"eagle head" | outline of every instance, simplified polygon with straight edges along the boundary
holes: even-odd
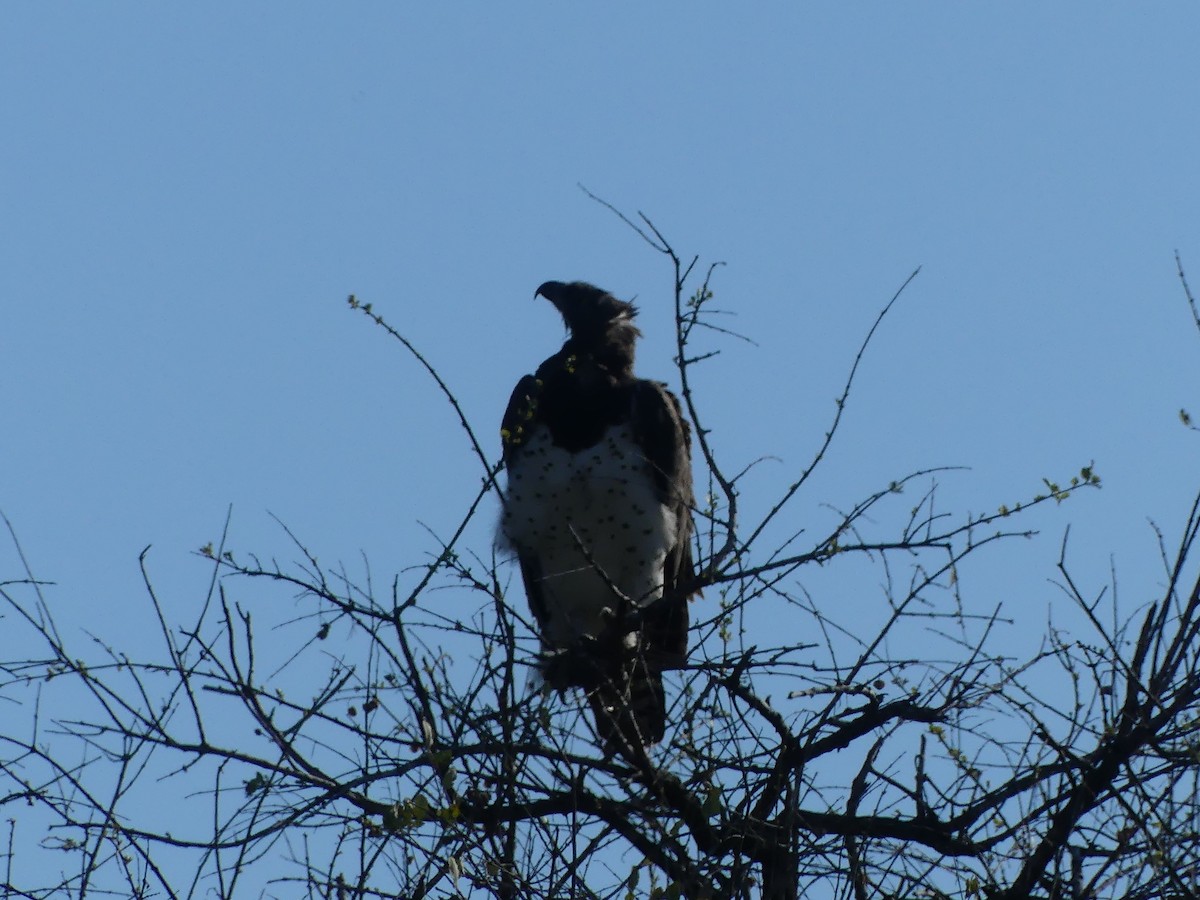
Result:
[[[589,283],[548,281],[539,286],[534,294],[549,300],[560,313],[576,344],[586,348],[614,342],[631,344],[641,333],[632,323],[637,311],[636,307]]]

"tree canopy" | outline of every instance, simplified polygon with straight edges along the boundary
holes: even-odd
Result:
[[[462,426],[477,460],[477,493],[435,555],[386,578],[320,563],[320,551],[289,531],[294,560],[280,562],[218,538],[198,550],[209,583],[203,603],[187,612],[158,595],[150,558],[141,556],[146,596],[118,613],[156,619],[162,643],[130,650],[115,634],[82,639],[54,616],[50,588],[28,569],[0,582],[6,627],[26,634],[27,656],[0,661],[0,795],[9,831],[0,848],[5,896],[548,897],[796,898],[800,897],[1183,898],[1200,892],[1197,818],[1200,694],[1200,493],[1161,535],[1162,594],[1132,609],[1118,604],[1108,578],[1074,571],[1065,534],[1055,579],[1084,629],[1047,629],[1041,649],[1022,659],[998,648],[996,631],[1009,620],[1004,606],[982,609],[965,593],[963,574],[991,545],[1030,536],[1034,513],[1101,484],[1092,464],[1075,463],[1021,497],[996,498],[986,514],[944,510],[937,489],[948,470],[933,467],[865,486],[851,507],[811,515],[803,489],[830,456],[864,356],[917,273],[901,283],[866,334],[809,460],[746,503],[747,465],[732,470],[709,439],[716,430],[692,375],[737,336],[719,315],[718,267],[678,253],[650,221],[617,213],[670,267],[679,391],[696,440],[695,549],[702,598],[693,602],[689,666],[668,678],[668,736],[644,759],[606,755],[579,693],[560,696],[536,688],[537,639],[510,561],[469,537],[502,476],[498,441],[461,409],[450,383],[372,302],[349,302],[417,360]],[[839,591],[875,591],[883,612],[878,622],[846,621],[836,603]],[[1200,326],[1181,263],[1180,286]]]

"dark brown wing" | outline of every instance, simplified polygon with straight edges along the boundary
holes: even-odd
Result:
[[[502,421],[501,433],[503,457],[507,467],[511,462],[515,451],[525,442],[537,411],[540,382],[532,375],[525,375],[518,383],[512,393]]]
[[[637,443],[654,470],[660,501],[672,508],[676,515],[677,528],[673,544],[668,549],[663,572],[664,596],[647,610],[643,633],[643,644],[651,660],[657,662],[658,668],[674,668],[685,664],[687,649],[689,583],[695,578],[690,541],[692,530],[691,510],[694,505],[690,449],[690,428],[677,398],[661,383],[643,380],[634,385],[631,415],[631,422]]]
[[[537,415],[540,383],[535,376],[526,375],[518,383],[512,393],[502,421],[501,434],[503,458],[511,480],[513,476],[511,470],[512,462],[526,441]],[[536,555],[517,549],[517,555],[529,605],[541,632],[546,628],[547,609],[541,587],[542,576],[539,562]]]

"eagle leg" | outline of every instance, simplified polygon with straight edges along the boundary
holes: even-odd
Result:
[[[540,660],[541,673],[547,684],[561,695],[570,688],[577,687],[589,692],[594,690],[610,677],[613,667],[613,662],[628,654],[622,639],[616,635],[614,629],[609,629],[601,636],[583,635],[568,646],[543,649]]]

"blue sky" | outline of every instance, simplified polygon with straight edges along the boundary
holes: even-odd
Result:
[[[980,606],[1041,624],[1061,601],[1048,579],[1068,522],[1076,557],[1099,588],[1112,556],[1131,607],[1152,597],[1159,579],[1150,517],[1169,531],[1181,521],[1200,474],[1196,438],[1177,422],[1181,406],[1200,413],[1200,342],[1173,269],[1176,248],[1200,286],[1199,8],[1191,5],[971,4],[769,5],[750,15],[726,4],[423,5],[97,4],[71,7],[10,3],[0,9],[0,502],[67,631],[118,629],[136,643],[143,612],[136,555],[151,543],[150,568],[173,609],[189,610],[203,598],[209,569],[193,552],[218,534],[231,503],[233,545],[286,560],[294,555],[268,512],[285,521],[319,556],[391,575],[435,547],[418,522],[445,534],[475,490],[480,475],[459,426],[412,360],[344,302],[354,292],[413,340],[443,372],[491,450],[512,383],[558,346],[562,323],[531,291],[547,278],[591,280],[642,306],[641,373],[671,381],[670,272],[662,259],[576,187],[579,182],[627,212],[646,211],[681,252],[727,263],[714,282],[719,304],[757,347],[729,341],[700,377],[700,404],[730,470],[770,454],[746,486],[748,509],[764,508],[818,446],[855,349],[878,310],[917,265],[923,270],[876,338],[828,465],[793,510],[792,530],[918,467],[970,465],[945,482],[947,506],[988,512],[1094,460],[1105,486],[1029,520],[1045,539],[998,555],[973,583]],[[0,541],[0,579],[20,576],[14,552]],[[473,544],[487,550],[487,520]]]

